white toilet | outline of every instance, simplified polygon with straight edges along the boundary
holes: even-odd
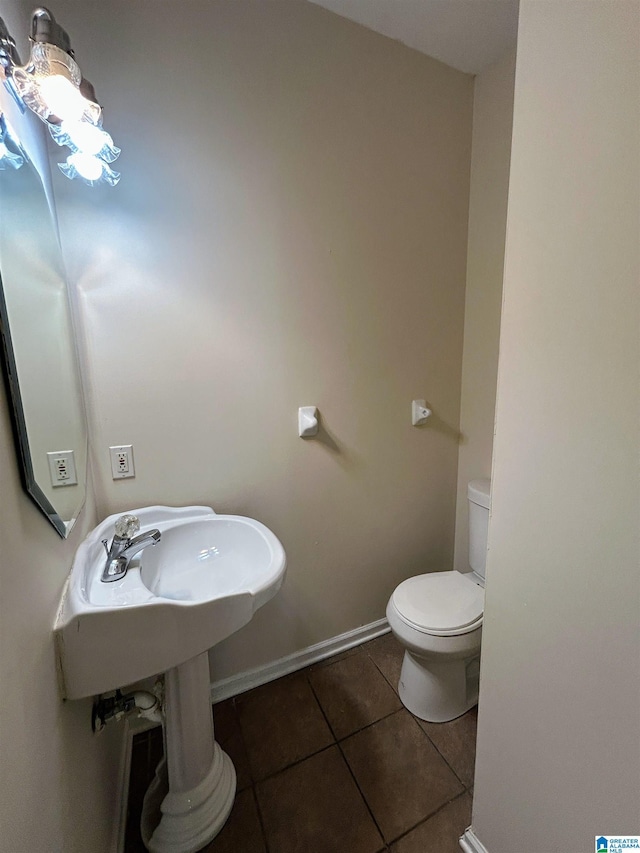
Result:
[[[454,570],[420,575],[402,582],[395,590],[388,603],[386,615],[393,634],[406,648],[399,684],[399,696],[406,708],[419,718],[432,722],[445,722],[460,716],[478,702],[480,652],[484,602],[484,581],[490,499],[490,480],[472,480],[468,486],[469,514],[469,562],[472,571],[464,574]]]

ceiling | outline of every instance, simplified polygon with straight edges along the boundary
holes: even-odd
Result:
[[[314,3],[437,59],[464,72],[477,74],[495,62],[516,44],[518,12],[518,0],[309,0]]]

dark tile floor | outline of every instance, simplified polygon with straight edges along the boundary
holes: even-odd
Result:
[[[458,838],[470,823],[475,748],[476,708],[448,724],[430,724],[413,717],[402,705],[396,693],[403,651],[390,633],[357,648],[214,706],[215,737],[232,758],[238,777],[238,792],[231,816],[220,834],[204,850],[208,853],[420,853],[459,853]],[[144,853],[138,827],[143,796],[163,751],[161,728],[136,736],[133,745],[125,853]]]

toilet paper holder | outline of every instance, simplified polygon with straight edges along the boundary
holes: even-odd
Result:
[[[298,408],[298,432],[299,436],[304,438],[316,436],[319,428],[318,411],[316,406],[307,406]]]

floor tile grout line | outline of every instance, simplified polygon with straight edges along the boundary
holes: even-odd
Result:
[[[337,744],[337,745],[344,762],[351,776],[373,822],[380,835],[385,850],[388,850],[388,842],[377,821],[366,797],[362,790],[345,754],[340,743]]]
[[[231,705],[240,736],[240,738],[246,760],[247,769],[250,781],[250,786],[254,786],[256,782],[249,758],[249,752],[242,725],[240,718],[240,714],[236,704],[236,697],[232,697]],[[214,732],[215,730],[215,715],[214,717]],[[212,712],[214,707],[212,704]]]
[[[324,751],[334,745],[338,745],[349,738],[371,727],[377,723],[403,710],[404,706],[397,708],[377,719],[341,737],[337,736],[326,714],[309,676],[317,664],[312,664],[294,673],[305,679],[333,738],[333,743],[327,745],[287,764],[259,779],[255,778],[249,758],[249,754],[239,713],[235,703],[235,697],[231,697],[243,744],[248,761],[249,771],[253,785],[259,784]]]
[[[467,785],[460,777],[453,766],[434,741],[420,724],[417,717],[409,712],[412,718],[422,733],[433,746],[457,779],[463,787],[466,792],[467,789]]]
[[[418,721],[419,718],[411,712],[403,704],[403,708],[408,711],[411,717],[415,722],[418,727],[423,734],[434,747],[438,753],[443,759],[449,768],[454,774],[458,780],[463,786],[466,790],[473,785],[468,786],[461,778],[447,758],[440,749],[435,741],[431,738],[426,730],[422,727]],[[387,678],[379,667],[378,668],[382,675]],[[373,662],[377,666],[376,662],[371,658]],[[472,709],[468,709],[467,713]],[[446,723],[442,724],[446,726]],[[475,748],[474,751],[475,754]]]
[[[334,730],[326,714],[315,689],[309,676],[310,667],[307,667],[302,671],[316,703],[327,725],[335,743],[337,743],[338,739]]]
[[[386,845],[386,849],[390,849],[392,844],[395,844],[398,840],[406,835],[414,829],[434,816],[446,806],[464,795],[468,790],[462,781],[451,767],[442,754],[437,750],[447,765],[452,771],[457,780],[463,785],[463,790],[436,808],[434,811],[423,817],[414,825],[408,829],[396,838],[387,841],[379,827],[378,828]],[[403,707],[381,719],[387,719],[394,714],[406,711],[409,716],[416,724],[424,736],[431,742],[431,740],[418,723],[415,717],[403,705]],[[356,777],[351,770],[349,762],[342,749],[342,743],[348,739],[348,737],[337,743],[348,767],[360,792],[368,807],[368,803],[364,794],[361,790]],[[359,731],[363,731],[377,723],[372,723]],[[370,808],[369,811],[377,826],[378,824]],[[359,734],[357,732],[353,734]]]
[[[460,783],[466,791],[470,787],[462,779],[448,759],[440,749],[437,744],[428,734],[417,721],[413,714],[412,716],[422,732],[429,741],[431,743]],[[475,748],[474,753],[475,755]]]
[[[264,819],[258,798],[258,793],[256,790],[256,782],[249,758],[249,751],[240,718],[240,710],[237,705],[235,696],[231,696],[231,706],[240,734],[240,738],[247,762],[247,771],[249,775],[250,784],[248,788],[251,792],[258,816],[258,820],[266,853],[270,853],[269,848],[269,843],[267,839],[267,832],[264,825]],[[210,709],[213,711],[213,704]]]
[[[323,708],[310,679],[309,680],[309,684],[314,694],[322,712],[328,724],[337,744],[339,744],[351,737],[362,732],[385,719],[402,710],[406,710],[401,702],[399,707],[389,712],[371,722],[367,723],[359,728],[344,735],[339,737],[336,735]],[[396,698],[398,698],[396,693]]]
[[[329,733],[334,742],[328,744],[269,773],[265,776],[258,779],[255,777],[249,756],[249,750],[245,739],[239,711],[236,708],[237,719],[249,767],[249,771],[253,784],[259,784],[292,767],[324,751],[337,743],[334,732],[329,723],[320,704],[306,673],[310,666],[293,673],[297,676],[303,675],[305,680],[311,691],[313,697],[323,718],[327,724]]]
[[[344,660],[362,653],[366,654],[381,674],[384,680],[391,688],[395,696],[399,699],[397,691],[382,671],[375,661],[368,653],[364,651],[364,647],[371,641],[367,642],[355,648],[356,651],[346,650],[352,654],[346,654],[342,652],[337,655],[338,660],[332,660],[331,656],[317,663],[310,664],[303,668],[292,673],[286,675],[253,689],[223,701],[231,701],[239,724],[241,729],[240,715],[235,703],[238,698],[245,696],[253,691],[285,679],[295,677],[303,677],[311,688],[315,699],[323,714],[331,733],[338,743],[338,737],[335,733],[323,709],[319,698],[311,682],[310,675],[321,669],[327,668]],[[360,728],[344,736],[343,739],[357,733],[373,723],[369,723]],[[213,703],[212,707],[214,708],[217,703]],[[395,712],[390,712],[387,716]],[[244,734],[242,731],[243,737],[244,742]]]
[[[473,786],[473,782],[469,787],[461,778],[452,765],[440,749],[437,744],[422,727],[417,721],[418,718],[413,714],[411,715],[414,719],[423,733],[431,743],[462,785],[467,790]],[[396,687],[391,682],[374,658],[367,652],[366,653],[391,687],[399,698],[399,693]],[[376,642],[375,641],[368,641],[370,642]]]
[[[307,673],[307,680],[333,736],[338,744],[347,739],[359,733],[403,709],[402,702],[400,708],[397,708],[377,719],[343,736],[339,737],[335,732],[323,708],[319,698]],[[373,660],[370,658],[376,666],[387,683],[390,684],[384,675],[379,669]],[[399,699],[397,692],[394,691],[394,695]],[[306,669],[311,671],[311,666]],[[304,673],[306,670],[302,670]],[[339,663],[340,661],[335,662]]]
[[[272,779],[282,773],[302,763],[307,760],[316,756],[338,745],[335,741],[317,750],[302,758],[296,760],[274,771],[268,775],[255,781],[253,784],[257,786]]]
[[[336,740],[336,745],[352,779],[361,798],[379,834],[384,846],[385,851],[388,849],[386,839],[382,832],[365,796],[346,757],[339,741]],[[331,726],[311,683],[310,679],[308,679],[310,687],[315,696],[321,711],[328,725]]]
[[[262,783],[310,758],[315,756],[335,745],[339,745],[350,738],[370,728],[380,722],[387,719],[395,714],[405,711],[409,712],[402,706],[359,728],[339,738],[337,737],[325,712],[313,686],[305,671],[311,667],[298,672],[304,673],[315,700],[334,740],[333,742],[318,749],[277,769],[263,777],[258,779],[254,777],[250,767],[252,784],[256,785]],[[248,752],[241,725],[238,714],[238,720],[245,749],[248,757]],[[427,736],[424,730],[420,729],[425,736]]]
[[[362,649],[362,645],[358,645],[339,653],[335,655],[324,658],[322,660],[309,664],[298,671],[299,673],[312,672],[318,671],[355,656],[361,653]]]
[[[399,699],[398,687],[392,683],[376,661],[368,652],[364,652],[374,664],[382,676],[392,689]]]
[[[334,741],[316,750],[277,769],[265,776],[258,779],[254,779],[252,774],[252,784],[257,785],[269,780],[283,772],[329,749],[333,746],[338,746],[345,741],[354,736],[370,728],[380,722],[396,714],[406,710],[403,706],[368,724],[357,730],[346,735],[338,740],[334,737]],[[320,709],[328,725],[330,725],[321,707]],[[330,729],[332,736],[334,732]]]
[[[419,827],[435,817],[447,807],[469,792],[465,789],[457,795],[443,803],[433,811],[401,834],[389,842],[389,846],[393,845],[404,838]]]
[[[402,707],[381,717],[380,719],[368,724],[357,730],[341,738],[336,737],[336,742],[339,747],[347,765],[351,771],[349,763],[343,750],[341,744],[351,737],[367,729],[403,710],[406,710],[413,721],[422,734],[435,749],[455,777],[458,782],[463,786],[463,790],[457,794],[454,798],[443,804],[430,814],[423,818],[413,827],[401,836],[402,837],[436,814],[449,803],[468,792],[468,787],[458,774],[454,768],[432,739],[419,723],[417,718],[403,704]],[[367,655],[386,682],[394,690],[394,694],[399,697],[397,691],[375,660],[362,646],[360,651]],[[310,679],[307,674],[307,679],[327,722],[335,736],[335,733],[326,715],[319,699],[314,689]],[[355,782],[368,808],[369,808],[366,798],[361,790],[356,778],[352,773]],[[370,809],[369,810],[371,815],[379,831],[381,830]],[[393,839],[391,843],[395,843],[399,839]],[[386,840],[381,831],[382,837],[386,844]]]
[[[262,811],[259,804],[256,788],[256,782],[249,758],[249,753],[236,701],[236,697],[231,697],[232,701],[230,703],[240,736],[241,742],[246,759],[246,764],[250,782],[248,789],[251,791],[256,809],[262,837],[266,853],[270,853],[268,841]],[[214,706],[212,704],[212,715]]]
[[[255,783],[253,783],[250,788],[253,798],[257,813],[263,841],[266,853],[270,853],[270,850],[264,823],[264,819],[258,798]]]
[[[362,727],[342,737],[336,741],[339,745],[350,738],[359,734],[394,715],[407,710],[402,706],[384,715],[378,719],[370,723],[368,723]]]

